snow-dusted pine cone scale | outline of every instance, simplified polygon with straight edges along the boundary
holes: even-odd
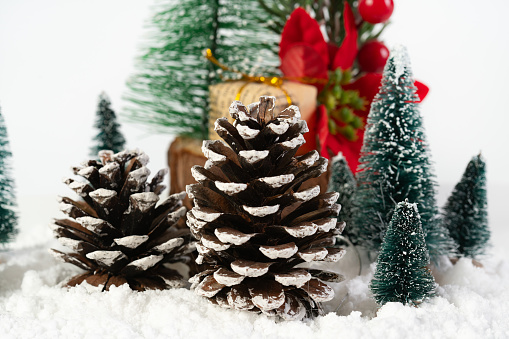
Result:
[[[304,142],[303,133],[308,131],[305,121],[300,120],[300,111],[292,105],[274,117],[275,97],[261,97],[259,102],[246,106],[236,100],[230,107],[230,114],[235,120],[232,126],[225,117],[217,120],[215,129],[223,140],[205,141],[202,149],[208,160],[204,167],[194,166],[191,172],[199,184],[187,185],[188,196],[194,200],[195,206],[187,215],[187,222],[193,234],[199,241],[197,248],[199,254],[197,262],[207,268],[190,279],[197,293],[222,306],[242,310],[261,312],[289,320],[315,316],[321,314],[320,302],[331,300],[334,294],[332,289],[322,281],[340,282],[343,278],[335,273],[295,266],[314,261],[338,261],[345,250],[330,247],[334,244],[334,236],[340,233],[345,224],[335,220],[340,208],[336,203],[337,193],[320,194],[320,188],[316,186],[305,190],[298,190],[302,183],[323,173],[327,167],[327,160],[314,151],[295,158],[296,151]]]
[[[64,182],[81,197],[77,201],[67,197],[61,199],[61,210],[72,219],[56,219],[52,227],[56,236],[61,244],[71,249],[72,253],[65,253],[52,249],[52,253],[57,258],[88,271],[67,281],[67,286],[74,286],[85,281],[94,286],[102,286],[105,291],[112,285],[120,285],[126,283],[134,290],[159,289],[171,287],[179,287],[183,285],[182,276],[175,270],[165,267],[164,263],[190,260],[188,255],[194,248],[194,243],[190,243],[189,230],[175,227],[178,222],[186,213],[186,208],[181,205],[185,192],[175,194],[160,202],[159,195],[165,188],[161,183],[167,171],[161,170],[151,180],[147,181],[150,172],[146,166],[148,158],[144,153],[137,151],[126,151],[115,154],[109,151],[100,152],[101,162],[94,160],[87,161],[81,166],[73,168],[73,172],[79,179],[68,179]]]

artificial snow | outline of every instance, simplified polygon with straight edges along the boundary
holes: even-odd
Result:
[[[223,308],[210,303],[204,298],[185,288],[156,291],[134,292],[125,285],[118,287],[113,286],[106,292],[85,283],[74,288],[64,288],[60,283],[83,271],[74,266],[56,261],[47,249],[61,247],[46,225],[52,217],[58,215],[58,205],[51,196],[24,204],[31,210],[30,220],[22,223],[19,238],[0,253],[0,338],[152,338],[193,339],[216,338],[220,339],[275,338],[301,339],[318,338],[509,338],[509,270],[508,251],[503,245],[508,236],[507,217],[502,207],[506,204],[505,190],[501,189],[491,202],[500,208],[490,215],[494,246],[491,256],[481,259],[484,268],[475,267],[469,259],[460,259],[455,266],[444,260],[440,269],[432,270],[438,284],[437,295],[418,307],[407,306],[397,303],[389,303],[382,307],[377,306],[371,295],[369,284],[374,271],[374,265],[364,267],[361,275],[357,275],[359,267],[356,253],[348,249],[344,257],[336,263],[323,262],[310,264],[325,270],[343,273],[347,279],[340,283],[328,283],[335,291],[334,299],[323,304],[327,315],[306,321],[277,321],[265,315]]]
[[[138,193],[130,195],[131,205],[134,201],[136,203],[137,209],[144,213],[148,212],[149,210],[155,206],[159,199],[159,196],[153,192],[145,192],[141,193]]]
[[[215,184],[218,189],[227,194],[231,196],[245,190],[247,188],[247,184],[241,183],[226,183],[218,181],[215,181]]]
[[[86,254],[87,258],[95,261],[98,263],[108,267],[108,266],[112,266],[114,263],[126,258],[125,254],[120,251],[109,251],[100,250],[92,252]]]
[[[218,239],[224,243],[228,243],[236,245],[241,245],[245,243],[254,236],[256,235],[256,233],[248,234],[243,233],[235,229],[224,227],[220,228],[215,228],[214,232]]]
[[[286,244],[273,246],[269,246],[261,245],[259,249],[265,256],[271,259],[285,258],[289,258],[293,256],[298,251],[298,247],[297,247],[294,242]]]
[[[308,201],[314,198],[320,194],[320,187],[321,186],[317,185],[305,190],[304,190],[300,192],[296,192],[293,194],[295,198],[301,201]]]
[[[254,164],[261,160],[265,159],[269,154],[268,150],[259,151],[255,150],[250,150],[246,151],[240,151],[238,155],[250,164]]]
[[[314,234],[318,230],[318,226],[312,223],[308,223],[310,224],[304,224],[292,227],[284,226],[283,227],[287,233],[294,237],[299,238],[301,238],[309,236]]]
[[[286,148],[290,149],[294,149],[301,146],[302,145],[306,142],[304,136],[301,134],[298,135],[298,136],[292,139],[282,142],[281,145]]]
[[[315,150],[313,150],[311,151],[305,155],[305,157],[300,160],[303,165],[307,166],[311,166],[320,158],[319,153]]]
[[[193,166],[191,169],[191,173],[195,180],[198,181],[202,181],[207,180],[207,177],[201,173],[197,169],[197,168]]]
[[[155,265],[165,257],[162,255],[149,255],[149,256],[138,259],[128,264],[126,267],[127,268],[133,267],[140,271],[144,271]]]
[[[210,249],[212,249],[216,251],[223,251],[229,248],[231,245],[223,243],[216,237],[211,235],[205,234],[204,234],[201,239],[201,243],[206,247]]]
[[[226,286],[233,286],[238,284],[242,282],[245,278],[245,276],[236,273],[225,269],[221,268],[215,272],[214,273],[214,279],[219,283]]]
[[[240,135],[243,139],[248,140],[255,138],[260,132],[260,130],[252,129],[245,125],[240,125],[240,124],[236,126],[236,127]]]
[[[260,217],[264,217],[268,215],[276,213],[279,209],[280,205],[276,203],[276,205],[263,206],[257,207],[252,207],[244,205],[242,205],[243,209],[247,212],[253,216]]]
[[[270,177],[265,177],[258,179],[260,181],[268,185],[273,188],[277,188],[287,184],[293,181],[295,178],[294,174],[283,174],[285,175],[281,175]]]
[[[290,126],[289,124],[283,121],[282,121],[278,124],[272,123],[268,125],[268,128],[272,130],[275,134],[281,135],[285,133],[288,129]]]
[[[298,254],[301,258],[307,262],[318,261],[323,260],[328,254],[328,252],[326,248],[313,248],[306,250],[298,253]]]
[[[203,143],[202,148],[201,148],[203,153],[205,157],[213,163],[218,163],[222,162],[226,160],[226,156],[223,155],[215,152],[209,149],[209,144],[213,143],[209,140],[204,140]]]
[[[293,286],[300,287],[302,286],[311,279],[311,274],[303,269],[295,269],[287,273],[275,274],[274,277],[276,281],[285,286]]]
[[[92,199],[100,204],[105,203],[103,202],[107,201],[115,196],[117,196],[117,192],[113,190],[108,190],[103,188],[99,188],[99,189],[89,193],[89,195]]]
[[[136,248],[145,242],[149,239],[149,235],[130,235],[132,236],[127,236],[122,238],[118,238],[114,239],[114,242],[118,245],[128,248],[132,249]]]
[[[182,238],[173,238],[153,248],[154,250],[164,254],[169,252],[173,249],[177,247],[182,245],[184,243],[184,239]]]

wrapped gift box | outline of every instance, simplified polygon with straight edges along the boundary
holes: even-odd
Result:
[[[220,139],[214,129],[214,124],[217,119],[223,117],[227,117],[231,123],[233,120],[229,114],[229,107],[240,92],[240,101],[246,105],[254,102],[258,102],[260,96],[268,95],[276,97],[276,107],[275,112],[280,112],[289,106],[286,94],[280,88],[262,83],[239,81],[231,81],[209,86],[210,99],[209,124],[209,139]],[[282,86],[289,96],[293,105],[298,106],[302,115],[302,119],[308,120],[316,109],[317,95],[317,91],[316,87],[295,82],[285,81]]]

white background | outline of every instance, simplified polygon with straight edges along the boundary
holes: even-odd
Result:
[[[17,187],[22,217],[36,206],[38,196],[52,196],[69,193],[60,180],[70,174],[70,167],[87,158],[95,131],[92,127],[99,93],[104,90],[109,94],[115,110],[120,113],[125,105],[121,98],[126,92],[125,81],[134,70],[135,57],[139,53],[153,0],[1,0],[0,5],[0,104],[8,129],[13,155],[13,172]],[[466,0],[442,0],[414,1],[396,0],[391,25],[382,36],[389,47],[399,43],[408,46],[415,77],[430,86],[431,92],[421,107],[438,179],[442,188],[442,202],[454,183],[458,181],[469,159],[481,150],[487,161],[490,190],[509,189],[508,159],[509,121],[506,103],[509,72],[509,26],[506,19],[509,11],[509,2],[501,0],[483,2]],[[155,135],[145,126],[135,126],[122,121],[128,147],[140,147],[152,158],[149,168],[154,172],[166,165],[166,151],[172,137],[168,135]],[[508,200],[505,193],[490,199],[490,214],[499,216],[498,225],[506,224],[508,219],[503,212]],[[38,216],[41,223],[46,223],[54,212],[42,211]]]

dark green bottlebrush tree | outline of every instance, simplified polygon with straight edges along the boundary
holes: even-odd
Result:
[[[0,244],[4,244],[10,241],[17,232],[17,225],[18,219],[17,214],[15,211],[16,205],[14,187],[14,182],[10,174],[11,169],[10,166],[9,161],[12,155],[10,150],[6,126],[0,108]]]
[[[128,80],[129,92],[126,97],[132,104],[128,109],[129,116],[132,120],[149,124],[166,132],[198,138],[206,139],[208,135],[208,105],[209,97],[208,86],[221,80],[219,74],[204,55],[205,49],[210,49],[215,57],[224,64],[235,69],[249,73],[264,74],[268,75],[276,70],[278,65],[277,46],[279,35],[269,30],[267,24],[271,20],[271,16],[261,8],[257,0],[183,0],[179,1],[159,1],[151,25],[151,39],[145,43],[143,55],[138,59],[137,73]]]
[[[490,238],[490,231],[488,226],[487,209],[486,178],[486,174],[485,163],[480,154],[472,158],[467,167],[460,181],[455,187],[444,208],[443,215],[443,225],[448,228],[452,238],[454,239],[458,246],[458,253],[463,256],[471,258],[484,254],[487,245]]]
[[[440,255],[450,254],[456,246],[447,231],[438,221],[438,210],[435,196],[436,184],[421,116],[416,103],[417,97],[407,52],[403,46],[392,51],[385,67],[381,87],[372,104],[367,123],[357,176],[358,187],[354,195],[354,209],[353,225],[359,233],[361,245],[374,252],[378,251],[396,204],[407,199],[418,204],[427,245],[432,261],[437,262]]]
[[[339,197],[336,203],[341,205],[341,211],[339,217],[340,220],[345,221],[348,226],[352,218],[352,200],[357,184],[354,176],[347,162],[342,153],[340,153],[332,158],[331,172],[331,176],[329,180],[328,189],[329,192],[339,192]],[[358,236],[351,227],[346,227],[342,234],[343,236],[347,236],[352,243],[356,244],[356,240]]]
[[[382,305],[388,302],[397,302],[416,305],[433,295],[435,290],[435,281],[430,271],[426,266],[431,263],[425,241],[417,204],[405,201],[397,204],[383,241],[378,259],[374,277],[371,282],[370,287],[376,301]]]
[[[95,145],[91,147],[91,156],[97,157],[100,150],[110,150],[117,153],[124,149],[125,139],[120,130],[120,125],[117,121],[116,114],[110,107],[111,103],[107,95],[104,92],[100,94],[98,106],[96,113],[96,119],[94,127],[98,129],[98,132],[94,138]]]

